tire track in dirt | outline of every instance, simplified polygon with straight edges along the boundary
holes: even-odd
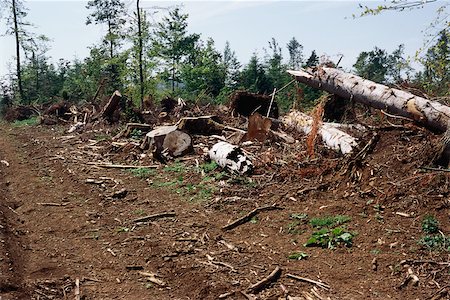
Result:
[[[17,200],[11,197],[10,188],[10,181],[13,171],[11,164],[14,160],[15,149],[12,148],[7,139],[7,132],[2,128],[0,131],[0,158],[8,163],[0,163],[0,299],[30,299],[30,296],[23,282],[23,277],[24,263],[26,259],[26,254],[22,246],[26,243],[26,239],[18,228],[20,225],[20,219],[14,209],[18,206]]]

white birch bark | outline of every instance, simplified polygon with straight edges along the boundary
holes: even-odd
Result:
[[[215,144],[209,151],[209,157],[214,161],[220,166],[234,173],[241,174],[250,173],[253,169],[253,165],[249,158],[245,156],[245,155],[240,147],[222,141]]]
[[[443,105],[438,102],[432,101],[426,99],[401,90],[389,87],[334,68],[322,67],[313,69],[294,71],[290,70],[287,72],[294,76],[299,81],[315,88],[321,89],[347,99],[352,99],[357,102],[379,109],[384,110],[392,114],[406,117],[417,121],[430,128],[445,131],[450,117],[450,107]]]
[[[338,129],[342,125],[335,123],[322,123],[318,131],[318,133],[321,137],[324,144],[328,147],[334,150],[339,151],[344,154],[352,153],[353,147],[357,146],[357,139],[346,133]],[[298,111],[292,111],[280,119],[284,124],[306,134],[309,134],[312,128],[313,118],[305,114]]]

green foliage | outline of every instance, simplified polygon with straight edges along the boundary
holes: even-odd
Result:
[[[221,56],[218,51],[214,47],[214,42],[210,37],[205,44],[201,41],[197,41],[196,46],[189,59],[189,63],[184,64],[181,69],[181,78],[184,84],[184,89],[188,92],[199,94],[202,93],[209,94],[214,97],[217,96],[225,85],[225,81],[226,73],[225,68],[221,63]]]
[[[312,218],[309,222],[311,226],[316,228],[329,227],[334,227],[345,223],[351,220],[351,218],[347,216],[343,215],[338,215],[334,216],[329,216],[318,218]]]
[[[157,24],[153,33],[154,35],[152,49],[152,56],[161,60],[164,65],[163,71],[161,74],[163,79],[172,84],[172,92],[174,92],[176,86],[180,81],[180,64],[184,58],[187,58],[190,54],[192,58],[195,47],[195,43],[199,40],[199,34],[188,34],[187,32],[188,22],[187,24],[188,14],[182,14],[179,7],[169,11],[169,16],[164,17],[162,21]]]
[[[294,252],[288,255],[288,259],[295,260],[301,260],[306,259],[310,256],[306,253],[302,252]]]
[[[290,214],[290,218],[293,219],[305,221],[307,220],[308,216],[306,213],[292,213],[294,214]]]
[[[258,93],[268,93],[272,92],[272,85],[270,84],[263,66],[260,62],[258,57],[255,52],[250,59],[249,63],[246,65],[240,74],[239,84],[241,88],[245,89],[251,92]]]
[[[36,115],[36,117],[32,117],[28,119],[22,120],[19,121],[19,120],[14,121],[13,126],[19,127],[26,126],[34,126],[39,124],[39,119]]]
[[[289,65],[288,63],[289,68],[294,69],[292,70],[297,70],[301,67],[303,60],[303,46],[297,41],[295,37],[294,37],[288,42],[287,47],[289,54]]]
[[[442,234],[438,234],[436,235],[426,235],[420,239],[418,243],[423,246],[427,249],[431,251],[446,251],[450,252],[450,237]]]
[[[225,74],[225,87],[226,91],[221,90],[221,93],[231,90],[237,89],[239,80],[240,72],[241,65],[237,59],[235,52],[231,50],[230,44],[227,40],[223,53],[222,58],[222,64]]]
[[[179,162],[176,162],[170,165],[165,166],[163,170],[167,172],[172,172],[179,173],[186,172],[186,168],[184,164]]]
[[[109,45],[109,50],[110,58],[113,58],[115,55],[114,49],[119,45],[120,38],[121,40],[123,36],[122,28],[125,23],[125,19],[123,18],[123,14],[125,10],[125,5],[122,1],[118,0],[89,0],[86,6],[87,9],[91,9],[93,10],[87,19],[86,24],[88,25],[92,23],[97,24],[106,24],[108,27],[108,32],[104,38],[104,43]]]
[[[130,172],[136,177],[142,178],[145,179],[155,175],[156,173],[157,172],[153,169],[147,168],[137,168],[135,169],[131,169]]]
[[[217,163],[215,161],[211,161],[211,162],[204,163],[199,166],[200,170],[202,170],[206,173],[209,173],[217,169],[218,167]]]
[[[301,234],[302,232],[302,230],[297,227],[301,224],[302,224],[302,222],[298,220],[294,220],[296,221],[291,222],[286,226],[286,230],[288,234],[295,234],[293,235]]]
[[[130,231],[131,230],[127,227],[122,226],[117,228],[116,227],[116,231],[119,233],[126,233]]]
[[[347,247],[351,247],[353,243],[353,238],[355,234],[350,232],[345,229],[341,227],[338,227],[333,229],[325,228],[315,232],[311,236],[304,245],[304,246],[308,247],[315,246],[324,248],[333,249],[340,245],[343,245]]]
[[[450,91],[448,87],[448,83],[450,80],[450,30],[442,30],[439,34],[436,43],[430,47],[426,53],[425,57],[420,59],[425,68],[424,74],[419,74],[418,78],[419,83],[423,84],[428,93],[438,96],[450,96]]]
[[[423,218],[421,226],[422,226],[422,231],[428,234],[434,234],[439,232],[439,223],[434,216],[430,215],[428,215]]]

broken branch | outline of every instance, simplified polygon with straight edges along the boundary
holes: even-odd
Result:
[[[250,286],[247,290],[247,291],[251,293],[255,293],[263,289],[269,284],[274,281],[278,278],[281,272],[281,269],[278,265],[269,275],[258,282]]]
[[[162,212],[164,213],[160,213],[146,216],[133,220],[133,222],[145,222],[161,218],[171,217],[175,217],[177,213],[173,212]]]
[[[292,274],[286,274],[287,277],[301,281],[310,283],[314,284],[323,289],[328,290],[330,289],[330,286],[327,284],[321,282],[306,278],[297,276]]]
[[[229,230],[233,229],[238,226],[250,221],[250,220],[260,212],[264,211],[275,210],[282,210],[283,208],[278,206],[272,205],[270,206],[266,206],[257,208],[253,210],[246,215],[238,219],[227,225],[222,227],[222,230],[226,231]]]

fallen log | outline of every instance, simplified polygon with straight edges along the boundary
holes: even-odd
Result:
[[[216,162],[221,167],[230,171],[241,175],[252,172],[253,168],[252,162],[246,157],[241,148],[237,146],[222,141],[215,144],[209,151],[209,155],[210,159]]]
[[[328,147],[344,154],[352,153],[353,147],[357,146],[357,142],[356,138],[338,129],[340,126],[340,124],[334,123],[328,123],[324,122],[320,127],[318,132],[320,135],[324,144]],[[292,111],[283,117],[282,121],[286,126],[291,127],[308,135],[312,129],[313,118],[305,114],[298,111]]]
[[[357,102],[401,116],[406,117],[434,130],[445,131],[450,117],[450,107],[443,105],[438,102],[432,101],[426,99],[398,89],[388,87],[335,68],[322,67],[312,69],[295,71],[288,69],[288,73],[292,75],[299,81],[312,87],[320,89],[347,99],[351,99]]]

